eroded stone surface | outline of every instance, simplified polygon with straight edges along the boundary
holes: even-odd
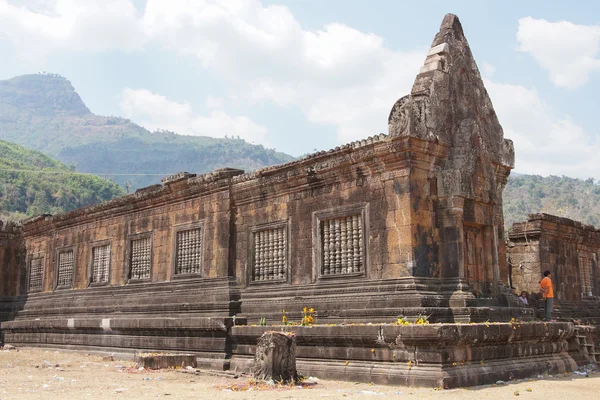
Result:
[[[600,292],[600,269],[598,263],[600,252],[600,230],[569,219],[546,214],[535,214],[529,216],[527,221],[514,223],[509,233],[508,251],[510,260],[511,281],[517,292],[525,291],[533,306],[536,306],[540,296],[539,283],[545,270],[551,270],[555,300],[555,318],[577,319],[598,324],[600,320],[600,303],[598,299]]]
[[[255,379],[262,380],[286,383],[293,383],[298,381],[298,375],[296,369],[296,336],[292,333],[269,331],[261,335],[256,346],[254,361],[252,368],[252,374]]]

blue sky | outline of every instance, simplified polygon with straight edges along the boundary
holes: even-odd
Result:
[[[395,100],[408,92],[445,13],[458,14],[506,134],[516,144],[516,172],[546,175],[551,174],[600,179],[600,132],[595,117],[598,112],[597,94],[600,88],[600,2],[502,1],[346,1],[170,0],[0,0],[0,79],[44,70],[68,77],[93,113],[127,117],[151,130],[168,129],[179,133],[214,136],[235,135],[296,156],[387,131],[387,116]]]

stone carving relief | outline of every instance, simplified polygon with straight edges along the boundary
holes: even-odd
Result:
[[[410,105],[410,95],[407,95],[400,98],[393,106],[389,116],[388,121],[389,132],[395,135],[402,135],[406,130],[408,126],[408,112]]]

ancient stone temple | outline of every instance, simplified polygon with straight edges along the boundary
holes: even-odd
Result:
[[[252,325],[266,319],[268,324],[280,323],[283,309],[298,322],[302,307],[315,307],[319,326],[293,327],[297,336],[299,373],[343,379],[438,386],[475,384],[548,371],[565,371],[575,366],[566,342],[574,333],[573,324],[485,325],[388,325],[399,317],[429,316],[430,322],[508,321],[513,317],[525,320],[533,318],[533,310],[520,307],[507,288],[508,276],[503,227],[502,192],[514,160],[513,144],[504,136],[457,17],[447,14],[409,94],[399,99],[390,111],[388,132],[284,164],[248,173],[228,167],[203,175],[183,173],[164,178],[163,182],[109,202],[55,216],[43,215],[24,222],[22,238],[25,252],[4,266],[9,282],[3,303],[11,306],[1,330],[8,343],[108,350],[123,353],[139,350],[183,350],[197,354],[199,366],[249,370],[257,340],[267,328]],[[514,371],[512,357],[519,356],[519,372]]]
[[[535,302],[539,289],[539,283],[545,270],[551,271],[554,285],[557,316],[566,316],[600,324],[600,270],[598,263],[600,252],[600,231],[591,226],[587,226],[577,221],[546,214],[535,214],[529,216],[528,220],[514,224],[509,233],[508,249],[510,260],[510,277],[512,285],[519,293],[525,291]]]

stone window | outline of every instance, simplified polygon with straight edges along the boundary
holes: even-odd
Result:
[[[44,263],[44,257],[39,257],[37,258],[32,258],[30,261],[28,291],[32,292],[35,291],[39,291],[43,289],[43,279],[44,271],[43,267]]]
[[[251,282],[262,282],[287,281],[287,241],[286,222],[266,226],[258,227],[252,232],[251,243],[251,263],[252,267],[251,272]]]
[[[361,272],[363,268],[362,242],[363,238],[362,228],[359,214],[350,216],[328,219],[321,221],[322,270],[321,275],[337,275],[357,272]]]
[[[73,284],[74,268],[74,249],[67,249],[65,250],[58,251],[57,262],[57,280],[56,284],[57,288],[71,288]]]
[[[355,275],[364,275],[366,262],[365,245],[365,239],[366,235],[364,229],[367,216],[367,206],[362,207],[348,207],[338,210],[334,210],[315,214],[316,220],[314,224],[316,231],[314,237],[316,244],[315,257],[318,276],[323,278],[328,277]]]
[[[108,283],[110,270],[110,262],[111,244],[104,244],[92,248],[92,256],[91,277],[90,284],[104,284]]]
[[[182,229],[176,231],[176,236],[174,272],[175,276],[189,275],[193,274],[198,275],[202,273],[202,247],[203,243],[202,236],[202,227],[198,226],[191,229]]]
[[[592,296],[594,295],[593,291],[594,287],[593,282],[593,262],[592,258],[580,256],[579,259],[579,265],[582,296]]]
[[[129,247],[129,280],[149,280],[151,275],[152,253],[152,239],[150,235],[146,235],[141,237],[137,237],[130,240]]]

